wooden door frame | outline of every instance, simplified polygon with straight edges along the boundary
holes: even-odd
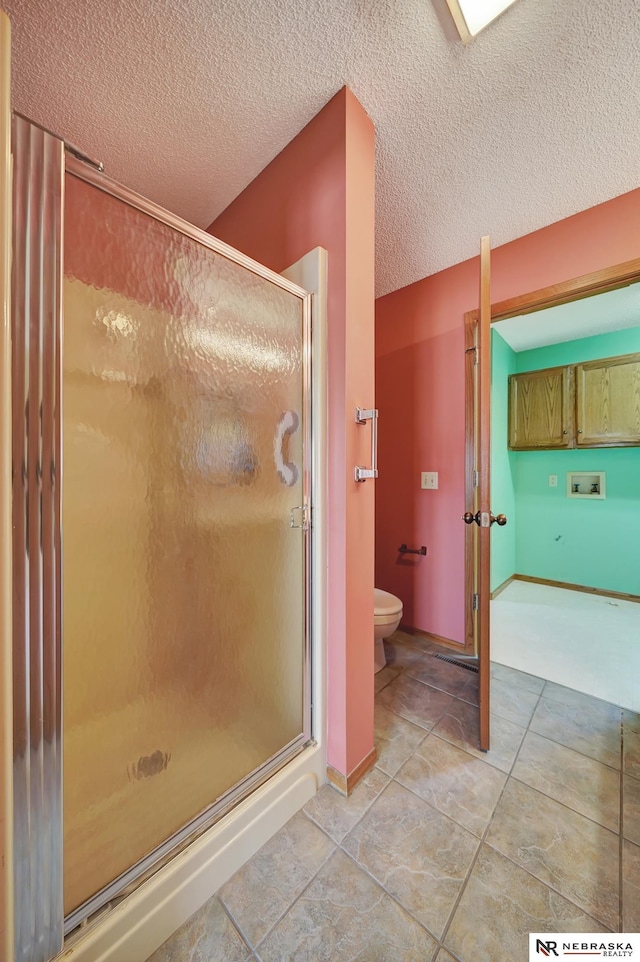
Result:
[[[491,324],[510,318],[529,315],[544,309],[627,286],[640,280],[640,257],[502,301],[491,305]],[[465,511],[474,511],[475,490],[473,473],[477,468],[475,463],[476,425],[476,409],[474,387],[474,348],[479,315],[479,308],[464,313],[465,366]],[[465,652],[472,654],[475,649],[474,632],[475,612],[473,606],[474,580],[474,558],[472,526],[466,526],[465,537]]]

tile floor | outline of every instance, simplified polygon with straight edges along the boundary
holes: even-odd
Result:
[[[387,646],[388,666],[376,675],[376,732],[379,760],[347,800],[327,785],[155,954],[149,962],[325,962],[454,962],[525,962],[529,932],[640,931],[640,715],[510,668],[493,665],[492,752],[477,751],[477,675],[432,657],[439,648],[425,640],[398,632]]]
[[[491,656],[499,663],[552,680],[640,713],[640,604],[628,601],[532,583],[514,581],[491,602]]]

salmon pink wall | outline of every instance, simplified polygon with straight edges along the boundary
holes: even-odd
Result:
[[[328,764],[346,776],[373,750],[373,618],[374,484],[353,481],[353,465],[369,463],[369,427],[359,427],[354,422],[355,406],[373,407],[374,387],[374,135],[372,123],[352,93],[345,87],[210,226],[209,232],[280,273],[317,245],[328,249],[329,541],[329,564]]]
[[[379,440],[379,470],[376,507],[376,585],[397,594],[404,602],[404,624],[464,643],[464,526],[460,518],[464,508],[464,313],[478,306],[479,262],[476,257],[376,300],[376,363],[377,403],[380,413]],[[495,249],[492,254],[492,303],[629,260],[640,256],[640,188]],[[428,556],[403,558],[396,551],[401,542],[428,547]],[[439,490],[420,490],[420,471],[438,471]]]

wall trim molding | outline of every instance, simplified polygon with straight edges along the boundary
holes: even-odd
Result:
[[[375,746],[347,776],[330,766],[327,766],[327,779],[330,785],[343,795],[348,797],[356,786],[375,764],[379,755]]]
[[[492,601],[503,592],[518,576],[514,574],[501,583],[496,589],[492,591],[490,597]]]
[[[640,603],[640,595],[633,594],[604,589],[531,576],[519,574],[515,574],[502,585],[492,594],[492,598],[506,587],[508,582],[515,580],[525,582],[532,583],[585,593],[598,595],[636,603]]]

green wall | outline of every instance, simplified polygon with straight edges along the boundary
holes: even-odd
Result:
[[[640,448],[624,448],[554,451],[512,452],[505,457],[506,432],[502,441],[502,425],[506,425],[506,388],[499,387],[506,379],[508,367],[515,363],[516,372],[525,371],[640,351],[640,331],[640,327],[549,346],[516,354],[501,340],[506,350],[497,347],[498,334],[492,332],[497,346],[492,351],[496,368],[496,392],[491,391],[498,424],[492,458],[493,507],[496,511],[498,491],[508,498],[509,484],[513,485],[516,524],[514,569],[510,572],[640,595]],[[566,495],[566,473],[571,470],[606,471],[606,500],[569,499]],[[492,560],[492,589],[505,580],[512,556],[510,547],[498,546],[499,533],[492,535],[492,555],[496,554],[495,568]],[[558,488],[549,488],[548,475],[558,475]]]
[[[560,343],[515,354],[516,362],[516,372],[521,372],[609,357],[640,351],[640,326]]]
[[[507,514],[508,522],[504,529],[494,525],[491,531],[491,592],[516,572],[516,535],[517,523],[515,497],[515,466],[516,452],[508,451],[508,376],[516,372],[516,354],[495,329],[491,331],[492,364],[491,444],[492,450],[491,500],[493,512]]]

